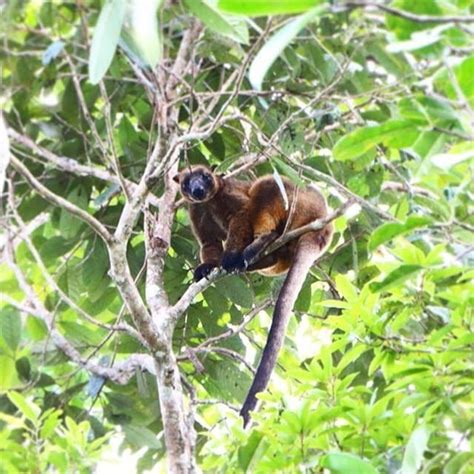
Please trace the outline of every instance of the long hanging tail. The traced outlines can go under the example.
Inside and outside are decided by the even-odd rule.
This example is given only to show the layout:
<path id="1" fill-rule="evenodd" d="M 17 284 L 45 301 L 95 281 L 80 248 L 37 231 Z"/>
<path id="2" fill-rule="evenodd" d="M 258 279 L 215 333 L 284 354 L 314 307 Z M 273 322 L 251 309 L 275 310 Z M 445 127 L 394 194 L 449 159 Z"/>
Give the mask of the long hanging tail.
<path id="1" fill-rule="evenodd" d="M 250 419 L 250 413 L 255 407 L 257 403 L 256 395 L 266 389 L 277 360 L 278 354 L 283 344 L 286 328 L 295 302 L 311 267 L 316 259 L 322 252 L 329 242 L 319 232 L 305 234 L 299 239 L 293 261 L 279 294 L 275 307 L 271 326 L 263 353 L 254 379 L 240 412 L 246 426 Z"/>

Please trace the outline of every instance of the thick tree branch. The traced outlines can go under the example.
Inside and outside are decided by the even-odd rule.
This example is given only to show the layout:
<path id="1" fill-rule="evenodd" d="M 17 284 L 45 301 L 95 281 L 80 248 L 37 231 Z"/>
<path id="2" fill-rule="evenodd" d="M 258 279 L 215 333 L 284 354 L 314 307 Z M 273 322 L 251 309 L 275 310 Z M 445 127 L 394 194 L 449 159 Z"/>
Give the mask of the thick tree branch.
<path id="1" fill-rule="evenodd" d="M 119 290 L 120 294 L 130 313 L 134 322 L 135 326 L 145 341 L 149 349 L 154 350 L 161 349 L 166 346 L 166 339 L 165 335 L 160 333 L 157 328 L 153 323 L 151 316 L 143 300 L 131 274 L 126 255 L 126 243 L 114 241 L 107 246 L 111 265 L 110 273 Z"/>

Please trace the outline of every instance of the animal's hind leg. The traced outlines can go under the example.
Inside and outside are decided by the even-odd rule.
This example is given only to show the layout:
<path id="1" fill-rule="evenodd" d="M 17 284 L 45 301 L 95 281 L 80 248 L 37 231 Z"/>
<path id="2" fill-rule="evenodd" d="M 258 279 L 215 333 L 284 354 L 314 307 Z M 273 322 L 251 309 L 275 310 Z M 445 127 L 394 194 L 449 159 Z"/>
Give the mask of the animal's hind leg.
<path id="1" fill-rule="evenodd" d="M 263 270 L 267 268 L 272 267 L 277 264 L 278 260 L 278 257 L 275 252 L 271 254 L 266 256 L 258 259 L 255 263 L 253 263 L 248 266 L 247 271 L 251 271 L 249 272 Z"/>
<path id="2" fill-rule="evenodd" d="M 273 242 L 278 238 L 278 234 L 275 230 L 270 232 L 266 233 L 259 236 L 250 244 L 244 249 L 243 254 L 244 261 L 247 266 L 251 266 L 252 264 L 259 263 L 259 259 L 258 256 Z M 262 265 L 257 268 L 264 268 L 271 265 L 275 263 L 275 261 L 272 263 L 269 259 L 267 264 L 263 263 Z"/>

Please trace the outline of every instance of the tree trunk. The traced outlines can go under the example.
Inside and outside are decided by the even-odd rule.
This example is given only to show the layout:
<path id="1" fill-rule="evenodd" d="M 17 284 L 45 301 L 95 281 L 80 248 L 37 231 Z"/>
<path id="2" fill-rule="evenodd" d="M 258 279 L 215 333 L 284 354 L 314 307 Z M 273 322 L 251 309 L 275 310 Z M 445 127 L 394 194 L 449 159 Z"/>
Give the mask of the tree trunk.
<path id="1" fill-rule="evenodd" d="M 194 440 L 195 438 L 194 427 L 187 423 L 186 417 L 181 380 L 178 366 L 170 344 L 167 352 L 160 352 L 156 354 L 156 373 L 160 406 L 163 423 L 168 460 L 168 469 L 170 473 L 176 474 L 196 472 L 194 456 Z"/>

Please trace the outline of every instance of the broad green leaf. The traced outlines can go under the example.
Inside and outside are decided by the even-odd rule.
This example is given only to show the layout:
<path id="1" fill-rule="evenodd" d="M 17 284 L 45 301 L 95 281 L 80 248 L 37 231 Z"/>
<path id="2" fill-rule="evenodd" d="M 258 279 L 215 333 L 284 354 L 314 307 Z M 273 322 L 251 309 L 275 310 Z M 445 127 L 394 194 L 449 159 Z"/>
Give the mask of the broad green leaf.
<path id="1" fill-rule="evenodd" d="M 19 429 L 24 428 L 26 427 L 24 422 L 23 419 L 17 418 L 17 417 L 0 412 L 0 420 L 8 424 L 8 426 L 14 429 Z"/>
<path id="2" fill-rule="evenodd" d="M 454 73 L 454 74 L 445 68 L 436 74 L 434 84 L 436 88 L 445 94 L 451 99 L 459 100 L 463 99 L 458 95 L 461 95 L 470 103 L 471 107 L 474 106 L 474 82 L 472 79 L 472 71 L 474 67 L 474 55 L 471 55 L 452 68 Z"/>
<path id="3" fill-rule="evenodd" d="M 398 104 L 398 108 L 403 118 L 412 121 L 418 121 L 422 124 L 435 124 L 458 123 L 459 115 L 449 103 L 432 97 L 428 97 L 421 95 L 400 100 Z"/>
<path id="4" fill-rule="evenodd" d="M 25 417 L 34 423 L 36 423 L 39 417 L 41 411 L 39 407 L 35 404 L 27 399 L 19 392 L 12 391 L 7 393 L 9 399 Z"/>
<path id="5" fill-rule="evenodd" d="M 46 438 L 52 437 L 56 429 L 61 423 L 61 417 L 62 413 L 60 410 L 50 409 L 42 415 L 43 424 L 41 428 L 41 437 Z"/>
<path id="6" fill-rule="evenodd" d="M 107 0 L 100 13 L 94 32 L 91 45 L 89 60 L 89 81 L 93 84 L 97 84 L 103 78 L 111 63 L 118 43 L 124 20 L 127 5 L 126 0 Z"/>
<path id="7" fill-rule="evenodd" d="M 22 381 L 27 381 L 31 380 L 31 367 L 29 359 L 26 357 L 20 357 L 15 361 L 15 365 L 17 372 L 19 376 Z"/>
<path id="8" fill-rule="evenodd" d="M 304 12 L 316 6 L 317 4 L 322 3 L 322 0 L 276 0 L 272 1 L 264 0 L 219 0 L 218 4 L 220 9 L 233 13 L 251 16 L 259 16 L 268 15 L 287 14 Z"/>
<path id="9" fill-rule="evenodd" d="M 253 304 L 254 300 L 254 296 L 253 292 L 249 287 L 240 277 L 235 276 L 231 276 L 223 279 L 216 285 L 217 289 L 223 291 L 226 297 L 231 301 L 239 306 L 246 308 L 250 308 Z"/>
<path id="10" fill-rule="evenodd" d="M 336 452 L 337 453 L 330 453 L 322 457 L 320 463 L 321 467 L 327 468 L 333 474 L 346 474 L 350 473 L 357 474 L 377 474 L 378 472 L 369 462 L 364 460 L 359 457 L 352 454 Z"/>
<path id="11" fill-rule="evenodd" d="M 144 65 L 154 68 L 161 59 L 162 55 L 162 44 L 157 17 L 157 12 L 161 5 L 163 0 L 129 0 L 125 18 L 123 22 L 124 31 L 126 31 L 125 40 L 130 48 L 139 56 Z"/>
<path id="12" fill-rule="evenodd" d="M 407 233 L 414 229 L 427 226 L 432 222 L 430 218 L 416 215 L 413 215 L 408 217 L 405 223 L 387 223 L 382 225 L 373 232 L 368 245 L 369 250 L 373 251 L 375 249 L 380 245 L 389 241 L 396 237 Z"/>
<path id="13" fill-rule="evenodd" d="M 161 447 L 161 443 L 156 434 L 147 428 L 143 426 L 126 425 L 122 427 L 127 441 L 134 446 L 139 448 L 146 447 L 153 449 L 158 449 Z"/>
<path id="14" fill-rule="evenodd" d="M 109 264 L 107 249 L 101 240 L 97 240 L 92 249 L 87 252 L 87 259 L 83 262 L 82 269 L 82 280 L 84 285 L 89 288 L 97 288 L 100 282 L 108 270 Z"/>
<path id="15" fill-rule="evenodd" d="M 249 437 L 247 443 L 243 446 L 241 446 L 238 452 L 238 457 L 239 465 L 243 472 L 248 472 L 248 470 L 251 466 L 256 454 L 261 446 L 263 435 L 257 431 L 253 431 Z"/>
<path id="16" fill-rule="evenodd" d="M 17 311 L 11 308 L 4 308 L 0 309 L 0 334 L 8 346 L 12 351 L 16 351 L 21 337 L 21 320 L 20 316 Z"/>
<path id="17" fill-rule="evenodd" d="M 76 236 L 83 223 L 82 221 L 64 209 L 61 209 L 59 228 L 62 235 L 65 239 L 70 239 Z M 82 186 L 78 186 L 69 193 L 66 199 L 82 209 L 87 209 L 88 203 L 88 196 L 86 190 Z"/>
<path id="18" fill-rule="evenodd" d="M 323 5 L 313 9 L 291 21 L 283 27 L 267 41 L 255 57 L 249 69 L 249 79 L 254 89 L 261 90 L 264 77 L 275 61 L 289 44 L 310 21 L 321 15 L 328 9 Z"/>
<path id="19" fill-rule="evenodd" d="M 3 392 L 13 387 L 15 382 L 16 376 L 16 371 L 14 359 L 12 357 L 6 356 L 0 354 L 0 392 Z"/>
<path id="20" fill-rule="evenodd" d="M 251 382 L 247 372 L 243 372 L 238 366 L 237 362 L 223 355 L 221 359 L 217 360 L 208 358 L 204 362 L 206 373 L 210 376 L 205 379 L 204 385 L 211 396 L 215 396 L 229 400 L 242 400 L 246 394 Z"/>
<path id="21" fill-rule="evenodd" d="M 460 452 L 454 455 L 444 467 L 443 474 L 458 474 L 463 473 L 467 474 L 469 471 L 463 467 L 469 467 L 472 469 L 474 466 L 474 453 L 466 451 L 467 452 Z M 467 464 L 470 463 L 470 466 Z"/>
<path id="22" fill-rule="evenodd" d="M 410 265 L 402 265 L 390 273 L 380 282 L 375 282 L 371 283 L 369 287 L 372 292 L 377 292 L 386 291 L 394 287 L 399 286 L 405 281 L 409 279 L 417 273 L 423 268 L 421 265 Z"/>
<path id="23" fill-rule="evenodd" d="M 217 33 L 221 34 L 241 43 L 248 43 L 248 35 L 242 33 L 242 28 L 237 28 L 234 22 L 235 20 L 222 13 L 218 10 L 212 7 L 209 3 L 204 0 L 185 0 L 186 7 L 204 23 L 208 28 Z M 240 19 L 236 20 L 241 23 Z"/>
<path id="24" fill-rule="evenodd" d="M 412 433 L 406 447 L 401 468 L 401 473 L 406 474 L 416 474 L 421 466 L 423 460 L 424 452 L 427 446 L 432 430 L 432 428 L 423 424 L 415 429 Z"/>
<path id="25" fill-rule="evenodd" d="M 351 302 L 357 300 L 358 296 L 357 289 L 349 279 L 347 276 L 348 275 L 338 274 L 335 279 L 336 287 L 338 291 L 346 301 Z"/>
<path id="26" fill-rule="evenodd" d="M 384 144 L 389 147 L 400 148 L 411 145 L 416 139 L 419 133 L 416 126 L 413 122 L 405 120 L 390 120 L 380 125 L 360 128 L 348 134 L 340 139 L 335 145 L 333 149 L 333 155 L 336 160 L 342 161 L 354 159 L 369 151 L 377 145 Z"/>

